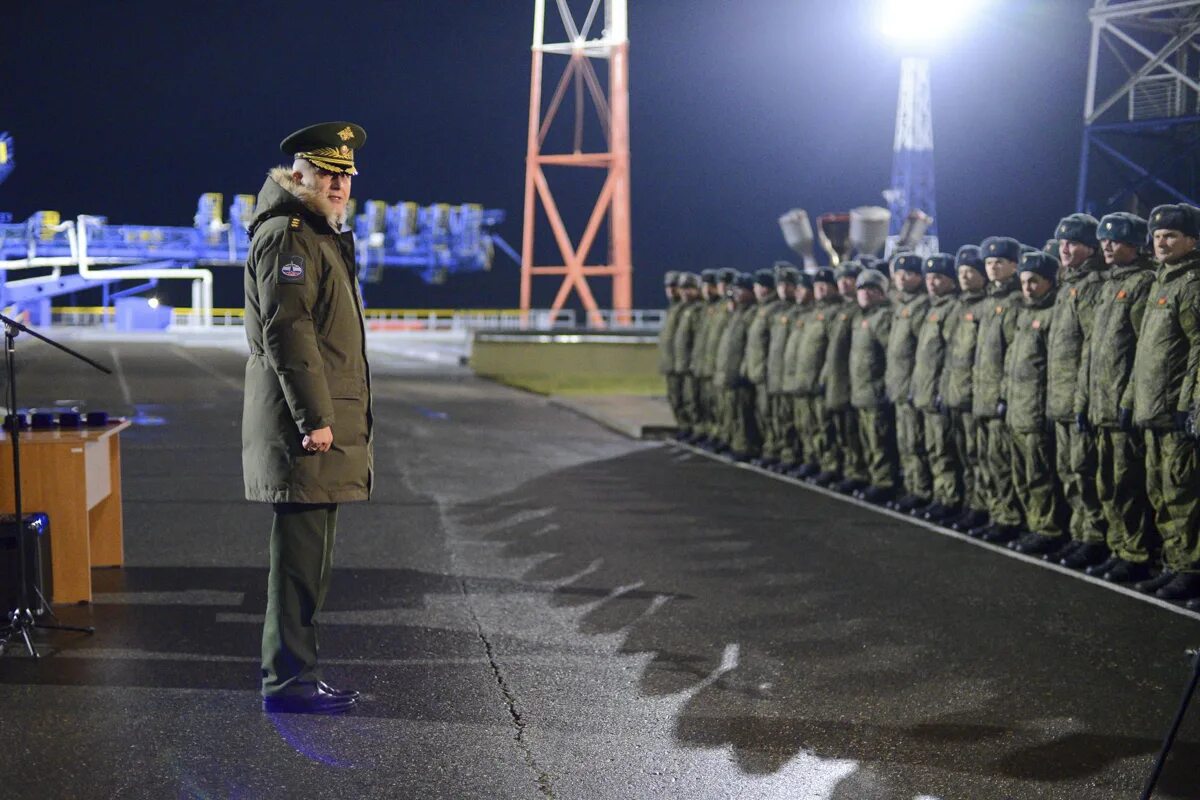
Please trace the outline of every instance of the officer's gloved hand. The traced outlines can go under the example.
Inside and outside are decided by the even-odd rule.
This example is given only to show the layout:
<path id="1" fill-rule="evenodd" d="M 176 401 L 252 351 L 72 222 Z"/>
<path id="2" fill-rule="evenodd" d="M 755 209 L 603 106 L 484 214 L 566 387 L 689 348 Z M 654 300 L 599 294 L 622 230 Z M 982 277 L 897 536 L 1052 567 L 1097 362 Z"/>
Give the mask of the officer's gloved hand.
<path id="1" fill-rule="evenodd" d="M 999 419 L 1004 420 L 1006 417 L 1007 408 L 1007 404 L 1004 399 L 1000 399 L 997 404 L 996 413 Z"/>
<path id="2" fill-rule="evenodd" d="M 1125 432 L 1129 432 L 1133 430 L 1133 413 L 1132 409 L 1126 408 L 1118 408 L 1118 426 L 1121 431 Z"/>
<path id="3" fill-rule="evenodd" d="M 940 414 L 945 414 L 949 410 L 946 408 L 942 395 L 937 395 L 934 402 L 935 411 Z"/>
<path id="4" fill-rule="evenodd" d="M 1075 421 L 1077 432 L 1082 433 L 1091 433 L 1092 430 L 1086 414 L 1081 412 L 1076 415 L 1076 421 Z"/>
<path id="5" fill-rule="evenodd" d="M 1189 429 L 1190 425 L 1191 413 L 1184 411 L 1176 411 L 1174 414 L 1175 429 L 1179 432 L 1187 433 L 1190 435 Z"/>

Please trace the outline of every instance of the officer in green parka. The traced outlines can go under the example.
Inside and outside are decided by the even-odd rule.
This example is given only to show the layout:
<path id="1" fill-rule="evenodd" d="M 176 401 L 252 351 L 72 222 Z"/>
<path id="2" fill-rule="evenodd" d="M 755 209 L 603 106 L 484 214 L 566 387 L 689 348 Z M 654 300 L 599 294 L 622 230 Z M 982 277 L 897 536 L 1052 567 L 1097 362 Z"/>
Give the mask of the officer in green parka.
<path id="1" fill-rule="evenodd" d="M 973 412 L 976 423 L 977 447 L 980 460 L 980 486 L 986 499 L 990 524 L 970 529 L 967 534 L 992 542 L 1007 542 L 1018 537 L 1023 531 L 1022 508 L 1015 494 L 1012 481 L 1012 433 L 1005 420 L 1007 404 L 1002 392 L 1006 355 L 1015 333 L 1018 312 L 1022 302 L 1017 271 L 1022 252 L 1021 243 L 1010 237 L 989 237 L 980 245 L 989 281 L 988 300 L 981 312 L 972 377 Z"/>
<path id="2" fill-rule="evenodd" d="M 1092 336 L 1095 313 L 1104 279 L 1105 265 L 1097 237 L 1098 221 L 1089 214 L 1077 213 L 1063 218 L 1056 227 L 1057 256 L 1062 266 L 1062 279 L 1056 295 L 1049 342 L 1047 410 L 1055 429 L 1057 469 L 1070 509 L 1069 539 L 1062 551 L 1053 554 L 1053 560 L 1060 560 L 1084 543 L 1104 545 L 1106 524 L 1096 489 L 1095 478 L 1098 467 L 1095 436 L 1090 426 L 1078 427 L 1074 404 L 1083 356 Z"/>
<path id="3" fill-rule="evenodd" d="M 955 255 L 937 253 L 925 258 L 923 270 L 929 303 L 918 337 L 910 390 L 913 406 L 920 415 L 931 480 L 932 503 L 912 509 L 911 514 L 939 522 L 962 513 L 961 467 L 953 442 L 951 417 L 944 397 L 943 372 L 946 364 L 947 346 L 958 318 L 955 312 L 959 290 Z"/>
<path id="4" fill-rule="evenodd" d="M 246 368 L 242 434 L 242 456 L 246 499 L 273 504 L 274 517 L 270 538 L 270 567 L 262 642 L 261 690 L 264 710 L 271 712 L 326 713 L 344 711 L 355 703 L 358 692 L 334 688 L 324 681 L 318 662 L 317 626 L 330 584 L 339 504 L 369 499 L 372 483 L 372 436 L 371 393 L 362 307 L 356 276 L 354 235 L 346 226 L 355 154 L 367 138 L 362 128 L 349 122 L 330 122 L 307 127 L 283 139 L 280 150 L 292 160 L 290 167 L 272 169 L 261 189 L 250 228 L 251 242 L 244 273 L 245 329 L 250 353 Z"/>
<path id="5" fill-rule="evenodd" d="M 1136 586 L 1167 601 L 1192 601 L 1200 597 L 1200 447 L 1196 441 L 1197 377 L 1200 367 L 1200 255 L 1195 249 L 1200 233 L 1200 210 L 1184 204 L 1159 206 L 1150 213 L 1149 225 L 1158 271 L 1151 287 L 1135 353 L 1132 380 L 1123 400 L 1132 400 L 1132 423 L 1145 433 L 1147 492 L 1162 542 L 1163 574 Z"/>
<path id="6" fill-rule="evenodd" d="M 1083 543 L 1065 555 L 1058 562 L 1117 583 L 1141 582 L 1150 578 L 1151 548 L 1156 546 L 1153 519 L 1146 493 L 1144 439 L 1132 424 L 1131 401 L 1121 401 L 1130 381 L 1137 342 L 1155 272 L 1155 262 L 1143 252 L 1148 238 L 1147 220 L 1127 212 L 1117 212 L 1100 219 L 1098 234 L 1107 269 L 1095 314 L 1092 337 L 1085 351 L 1075 401 L 1078 429 L 1095 431 L 1098 470 L 1095 479 L 1097 493 L 1107 524 L 1106 543 Z"/>
<path id="7" fill-rule="evenodd" d="M 1058 550 L 1068 541 L 1069 510 L 1062 493 L 1061 475 L 1056 471 L 1054 425 L 1047 409 L 1053 328 L 1060 318 L 1056 315 L 1056 281 L 1060 266 L 1058 260 L 1046 252 L 1034 251 L 1022 254 L 1019 270 L 1023 303 L 1016 316 L 1015 330 L 1005 356 L 1005 373 L 1001 392 L 1007 403 L 1006 421 L 1012 438 L 1012 479 L 1016 496 L 1021 502 L 1028 531 L 1008 544 L 1010 548 L 1026 554 L 1037 555 Z"/>

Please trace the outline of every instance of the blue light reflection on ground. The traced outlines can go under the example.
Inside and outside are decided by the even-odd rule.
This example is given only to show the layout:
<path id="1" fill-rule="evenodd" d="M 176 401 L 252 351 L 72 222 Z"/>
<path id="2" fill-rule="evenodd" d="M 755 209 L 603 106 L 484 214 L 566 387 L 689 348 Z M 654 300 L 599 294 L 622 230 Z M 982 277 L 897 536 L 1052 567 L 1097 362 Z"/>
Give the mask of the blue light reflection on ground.
<path id="1" fill-rule="evenodd" d="M 328 727 L 313 724 L 315 718 L 302 714 L 276 713 L 266 713 L 266 717 L 276 729 L 281 738 L 297 753 L 315 762 L 338 768 L 352 768 L 356 765 L 346 759 L 344 754 L 332 752 L 336 744 L 326 739 L 330 731 Z M 350 750 L 349 738 L 335 730 L 335 738 L 343 746 Z"/>
<path id="2" fill-rule="evenodd" d="M 421 407 L 416 407 L 416 410 L 423 416 L 430 419 L 441 420 L 449 420 L 449 414 L 444 412 L 437 411 Z"/>

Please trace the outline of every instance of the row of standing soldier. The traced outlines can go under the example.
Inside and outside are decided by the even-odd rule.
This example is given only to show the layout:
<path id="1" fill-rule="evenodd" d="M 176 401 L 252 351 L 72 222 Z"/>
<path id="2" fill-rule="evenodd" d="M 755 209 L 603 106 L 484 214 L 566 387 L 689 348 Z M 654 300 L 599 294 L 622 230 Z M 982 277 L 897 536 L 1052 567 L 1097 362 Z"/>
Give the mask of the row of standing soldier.
<path id="1" fill-rule="evenodd" d="M 660 362 L 682 440 L 927 520 L 1200 610 L 1200 449 L 1195 418 L 1200 385 L 1200 208 L 1172 204 L 1153 209 L 1149 221 L 1122 211 L 1097 220 L 1086 213 L 1066 216 L 1042 251 L 998 235 L 949 255 L 899 254 L 888 263 L 866 258 L 807 274 L 784 262 L 752 275 L 728 269 L 666 275 L 670 306 L 660 339 Z"/>

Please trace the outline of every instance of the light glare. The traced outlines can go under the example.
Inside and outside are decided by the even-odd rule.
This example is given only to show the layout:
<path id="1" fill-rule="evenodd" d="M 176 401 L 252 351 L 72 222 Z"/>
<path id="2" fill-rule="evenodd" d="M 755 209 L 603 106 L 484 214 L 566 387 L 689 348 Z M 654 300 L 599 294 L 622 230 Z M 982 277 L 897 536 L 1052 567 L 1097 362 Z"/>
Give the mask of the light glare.
<path id="1" fill-rule="evenodd" d="M 148 300 L 148 305 L 151 309 L 155 309 L 159 307 L 159 301 L 157 297 L 152 296 Z"/>
<path id="2" fill-rule="evenodd" d="M 881 9 L 881 30 L 887 36 L 901 42 L 927 43 L 944 38 L 958 29 L 966 18 L 977 11 L 983 4 L 982 0 L 885 0 Z"/>

